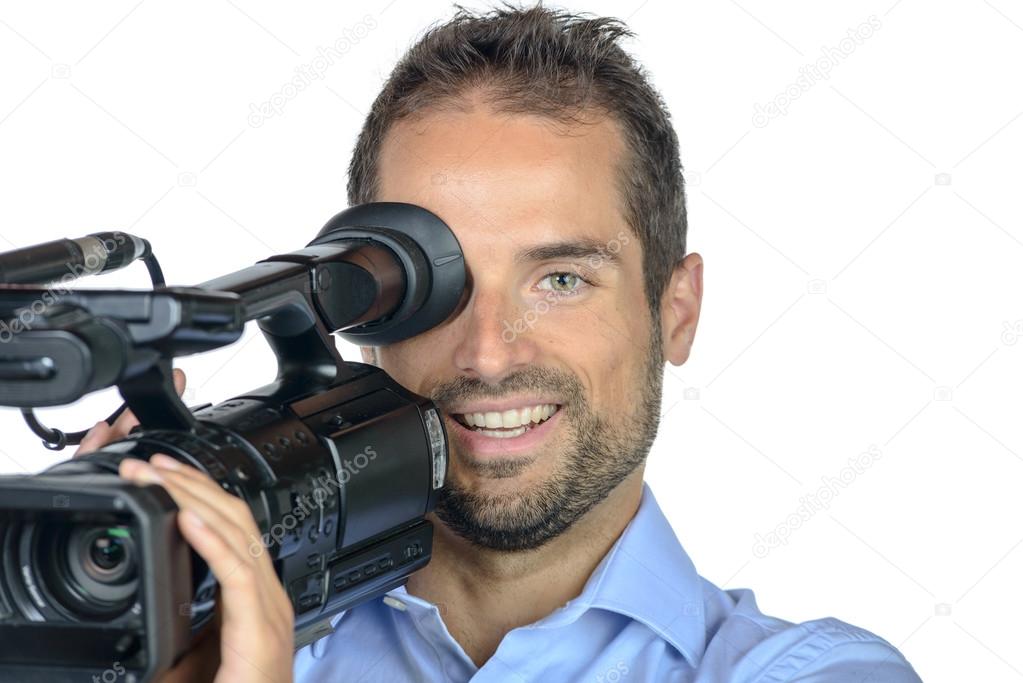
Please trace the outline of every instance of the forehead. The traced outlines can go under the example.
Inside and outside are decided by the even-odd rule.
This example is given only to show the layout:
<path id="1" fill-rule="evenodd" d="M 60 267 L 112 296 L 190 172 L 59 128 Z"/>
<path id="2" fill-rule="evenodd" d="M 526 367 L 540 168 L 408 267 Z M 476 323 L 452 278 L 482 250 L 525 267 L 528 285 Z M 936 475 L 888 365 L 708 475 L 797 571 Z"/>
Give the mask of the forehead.
<path id="1" fill-rule="evenodd" d="M 624 147 L 618 127 L 606 117 L 588 119 L 586 123 L 556 124 L 547 118 L 530 115 L 497 113 L 485 106 L 475 106 L 467 110 L 441 110 L 401 121 L 391 128 L 381 148 L 378 200 L 411 202 L 432 210 L 449 224 L 464 245 L 510 246 L 509 241 L 526 247 L 537 241 L 581 237 L 607 240 L 626 227 L 618 187 L 618 166 Z"/>

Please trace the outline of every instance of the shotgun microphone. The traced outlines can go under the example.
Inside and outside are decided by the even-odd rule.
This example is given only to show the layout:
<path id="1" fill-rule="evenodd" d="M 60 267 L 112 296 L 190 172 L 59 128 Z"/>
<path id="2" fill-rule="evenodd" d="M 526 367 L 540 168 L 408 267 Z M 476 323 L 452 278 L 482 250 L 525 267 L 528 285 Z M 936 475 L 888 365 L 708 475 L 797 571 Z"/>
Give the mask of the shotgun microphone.
<path id="1" fill-rule="evenodd" d="M 60 239 L 0 254 L 0 284 L 49 284 L 55 282 L 65 282 L 89 275 L 94 275 L 119 269 L 148 254 L 150 250 L 149 244 L 144 239 L 119 231 L 95 232 L 77 239 Z"/>

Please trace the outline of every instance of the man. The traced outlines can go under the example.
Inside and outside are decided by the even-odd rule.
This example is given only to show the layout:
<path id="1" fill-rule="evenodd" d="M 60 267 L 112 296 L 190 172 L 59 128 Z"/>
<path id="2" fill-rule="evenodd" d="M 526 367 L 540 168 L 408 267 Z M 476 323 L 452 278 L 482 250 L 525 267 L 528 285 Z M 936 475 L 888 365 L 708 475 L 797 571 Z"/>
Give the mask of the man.
<path id="1" fill-rule="evenodd" d="M 677 139 L 663 102 L 616 41 L 629 33 L 621 23 L 535 7 L 475 15 L 464 11 L 427 33 L 400 61 L 368 115 L 350 167 L 349 202 L 404 201 L 427 207 L 450 225 L 464 249 L 470 282 L 459 308 L 444 324 L 405 342 L 363 350 L 363 356 L 413 391 L 431 397 L 445 414 L 451 452 L 448 479 L 438 508 L 434 560 L 388 596 L 362 604 L 334 619 L 335 632 L 291 656 L 292 614 L 265 552 L 254 558 L 246 550 L 258 531 L 246 507 L 196 471 L 158 456 L 151 463 L 125 462 L 121 475 L 136 481 L 163 484 L 179 504 L 182 533 L 211 566 L 222 586 L 219 642 L 210 636 L 171 675 L 186 680 L 201 679 L 219 665 L 218 680 L 361 681 L 689 681 L 911 682 L 920 680 L 894 647 L 870 633 L 830 618 L 794 625 L 762 614 L 748 590 L 723 591 L 699 577 L 643 481 L 644 461 L 657 432 L 663 363 L 684 364 L 694 340 L 702 298 L 702 257 L 685 253 L 686 207 Z M 91 449 L 131 428 L 131 417 L 110 428 L 97 424 L 82 448 Z"/>

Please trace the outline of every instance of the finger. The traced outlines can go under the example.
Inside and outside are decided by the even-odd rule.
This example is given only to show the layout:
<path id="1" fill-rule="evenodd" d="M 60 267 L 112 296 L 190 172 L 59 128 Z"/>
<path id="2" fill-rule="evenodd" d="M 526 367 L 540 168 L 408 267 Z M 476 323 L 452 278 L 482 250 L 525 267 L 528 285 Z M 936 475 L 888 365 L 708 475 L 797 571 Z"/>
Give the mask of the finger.
<path id="1" fill-rule="evenodd" d="M 242 528 L 245 545 L 244 550 L 250 558 L 259 559 L 262 569 L 266 576 L 274 582 L 277 600 L 273 599 L 272 590 L 265 594 L 280 620 L 294 620 L 293 607 L 285 592 L 274 567 L 272 556 L 247 504 L 235 496 L 230 496 L 223 503 L 232 507 L 237 507 L 237 517 L 231 517 Z M 225 492 L 212 478 L 194 467 L 187 465 L 164 454 L 155 454 L 149 461 L 161 474 L 165 471 L 174 472 L 208 491 L 194 491 L 203 500 L 209 500 L 204 496 L 209 496 L 213 499 L 221 499 Z M 258 556 L 265 555 L 265 560 Z"/>
<path id="2" fill-rule="evenodd" d="M 269 680 L 276 679 L 267 674 L 280 661 L 274 652 L 287 653 L 293 641 L 293 620 L 273 606 L 282 600 L 283 589 L 278 579 L 262 576 L 252 562 L 238 562 L 223 537 L 189 509 L 179 515 L 178 524 L 185 539 L 207 564 L 219 584 L 218 611 L 221 616 L 218 680 L 254 680 L 251 669 L 261 672 Z M 239 667 L 245 670 L 246 676 L 231 675 Z"/>
<path id="3" fill-rule="evenodd" d="M 248 565 L 245 571 L 255 573 L 252 577 L 246 576 L 239 579 L 240 583 L 246 584 L 253 579 L 258 583 L 264 611 L 272 611 L 277 622 L 281 624 L 293 622 L 294 616 L 293 607 L 275 569 L 269 552 L 258 535 L 232 525 L 230 520 L 218 515 L 212 506 L 204 506 L 205 499 L 193 497 L 189 492 L 166 478 L 162 484 L 175 499 L 181 509 L 181 514 L 196 515 L 200 524 L 215 532 L 225 552 L 230 552 L 230 563 L 225 559 L 225 566 L 234 563 L 226 570 L 229 576 L 238 571 L 242 565 Z M 219 582 L 224 575 L 213 571 Z"/>
<path id="4" fill-rule="evenodd" d="M 284 590 L 273 564 L 272 557 L 259 531 L 248 505 L 239 498 L 228 493 L 222 489 L 206 475 L 163 454 L 157 454 L 153 459 L 173 463 L 174 469 L 155 467 L 156 475 L 160 477 L 161 483 L 182 510 L 187 510 L 198 515 L 205 524 L 215 530 L 237 558 L 253 563 L 261 580 L 269 582 L 262 590 L 265 600 L 279 619 L 293 619 L 293 608 Z"/>
<path id="5" fill-rule="evenodd" d="M 260 573 L 253 562 L 240 557 L 218 529 L 210 526 L 194 509 L 184 509 L 178 515 L 179 527 L 185 539 L 207 564 L 220 585 L 224 594 L 225 606 L 234 606 L 237 610 L 253 614 L 258 613 L 261 599 L 257 587 Z"/>
<path id="6" fill-rule="evenodd" d="M 181 369 L 175 368 L 172 371 L 173 382 L 178 395 L 182 395 L 186 385 L 186 375 Z"/>
<path id="7" fill-rule="evenodd" d="M 213 487 L 217 489 L 221 489 L 220 485 L 210 476 L 190 464 L 181 461 L 163 453 L 157 453 L 149 458 L 149 464 L 162 470 L 169 470 L 178 472 L 192 480 L 200 484 Z"/>
<path id="8" fill-rule="evenodd" d="M 111 430 L 111 440 L 123 438 L 127 436 L 132 428 L 139 424 L 139 421 L 131 410 L 125 409 L 110 426 Z"/>
<path id="9" fill-rule="evenodd" d="M 250 507 L 239 497 L 232 495 L 210 476 L 191 466 L 160 452 L 150 458 L 149 464 L 157 469 L 160 473 L 171 472 L 181 477 L 181 481 L 190 491 L 206 500 L 214 502 L 224 515 L 237 523 L 248 533 L 259 535 Z"/>
<path id="10" fill-rule="evenodd" d="M 235 526 L 230 514 L 225 514 L 222 502 L 218 503 L 217 496 L 231 496 L 222 490 L 213 492 L 199 488 L 196 482 L 185 479 L 180 473 L 156 468 L 144 461 L 130 458 L 122 461 L 119 467 L 119 474 L 124 478 L 139 484 L 156 484 L 164 487 L 172 497 L 179 508 L 194 507 L 208 524 L 219 530 L 227 526 Z"/>
<path id="11" fill-rule="evenodd" d="M 216 530 L 229 544 L 239 557 L 258 561 L 265 554 L 260 543 L 258 530 L 247 505 L 243 501 L 214 485 L 212 489 L 204 483 L 187 478 L 182 472 L 156 468 L 140 460 L 124 460 L 121 465 L 122 476 L 138 483 L 154 483 L 163 486 L 181 510 L 188 509 L 199 515 L 207 525 Z M 273 571 L 268 557 L 261 561 L 261 569 Z"/>
<path id="12" fill-rule="evenodd" d="M 261 591 L 264 601 L 264 608 L 272 612 L 276 621 L 281 624 L 293 623 L 294 617 L 293 607 L 274 567 L 272 557 L 247 505 L 240 499 L 227 493 L 207 475 L 164 454 L 154 454 L 148 464 L 139 460 L 121 462 L 122 475 L 162 485 L 172 497 L 181 510 L 197 514 L 207 527 L 216 531 L 224 546 L 230 550 L 236 567 L 241 562 L 251 563 L 262 585 Z M 221 506 L 210 505 L 219 501 Z"/>
<path id="13" fill-rule="evenodd" d="M 280 592 L 277 602 L 286 602 L 286 597 L 269 555 L 262 544 L 248 508 L 244 506 L 244 520 L 241 515 L 242 509 L 231 510 L 227 503 L 240 500 L 222 490 L 200 490 L 198 482 L 186 478 L 183 472 L 157 468 L 139 459 L 127 459 L 121 462 L 120 471 L 122 477 L 141 484 L 157 484 L 164 488 L 179 508 L 179 523 L 185 535 L 185 527 L 191 527 L 194 533 L 202 533 L 203 528 L 215 535 L 215 539 L 203 539 L 208 549 L 215 554 L 211 557 L 204 556 L 218 580 L 223 582 L 230 576 L 240 589 L 255 581 L 272 583 L 258 591 L 269 599 Z M 184 519 L 198 518 L 198 524 L 185 524 Z M 274 607 L 280 618 L 286 616 L 281 607 Z M 183 470 L 194 469 L 182 465 Z M 218 566 L 217 570 L 211 565 L 215 562 Z M 186 536 L 190 544 L 193 538 Z"/>
<path id="14" fill-rule="evenodd" d="M 258 533 L 248 506 L 238 498 L 223 490 L 219 489 L 212 491 L 185 477 L 182 473 L 173 471 L 160 471 L 164 485 L 169 486 L 180 507 L 186 507 L 194 510 L 209 524 L 222 531 L 226 539 L 232 542 L 240 554 L 246 554 L 246 548 L 254 541 L 258 539 Z M 254 551 L 251 556 L 257 556 Z"/>
<path id="15" fill-rule="evenodd" d="M 238 547 L 238 538 L 229 523 L 219 521 L 211 507 L 205 506 L 172 483 L 165 480 L 162 485 L 173 495 L 181 508 L 178 517 L 179 527 L 187 542 L 207 563 L 221 587 L 225 620 L 229 622 L 250 617 L 254 614 L 273 612 L 277 623 L 290 623 L 287 611 L 290 605 L 279 579 L 265 553 L 255 556 Z"/>
<path id="16" fill-rule="evenodd" d="M 150 458 L 149 464 L 163 481 L 177 488 L 169 491 L 181 507 L 194 507 L 195 503 L 204 508 L 209 507 L 218 516 L 215 520 L 202 515 L 209 525 L 219 529 L 224 525 L 224 538 L 229 541 L 238 553 L 260 561 L 261 569 L 268 574 L 276 575 L 268 549 L 250 508 L 242 499 L 227 492 L 209 476 L 164 454 L 156 454 Z M 146 463 L 127 464 L 129 476 Z M 179 501 L 177 492 L 181 493 Z"/>
<path id="17" fill-rule="evenodd" d="M 104 421 L 99 421 L 90 429 L 82 439 L 78 447 L 72 456 L 73 458 L 77 458 L 102 446 L 112 440 L 110 434 L 110 426 Z"/>

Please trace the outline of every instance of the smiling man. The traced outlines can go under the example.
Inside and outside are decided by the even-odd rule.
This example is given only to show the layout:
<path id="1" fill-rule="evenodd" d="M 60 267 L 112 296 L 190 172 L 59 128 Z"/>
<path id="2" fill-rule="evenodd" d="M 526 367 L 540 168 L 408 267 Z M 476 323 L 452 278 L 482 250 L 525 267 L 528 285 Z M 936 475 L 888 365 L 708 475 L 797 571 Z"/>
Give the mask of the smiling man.
<path id="1" fill-rule="evenodd" d="M 402 587 L 334 618 L 335 632 L 296 653 L 292 672 L 301 681 L 455 681 L 916 682 L 917 675 L 893 646 L 869 632 L 828 617 L 798 625 L 763 615 L 749 590 L 721 590 L 698 575 L 643 480 L 644 462 L 657 432 L 664 362 L 684 364 L 693 345 L 702 299 L 702 258 L 685 252 L 686 207 L 678 144 L 666 107 L 638 66 L 618 44 L 627 31 L 621 23 L 536 7 L 472 14 L 464 11 L 426 33 L 395 68 L 366 121 L 350 165 L 349 202 L 398 201 L 426 206 L 451 226 L 464 250 L 469 280 L 460 308 L 443 324 L 401 343 L 363 350 L 364 356 L 411 390 L 432 398 L 446 415 L 451 465 L 439 505 L 433 560 Z M 243 549 L 255 527 L 246 509 L 196 473 L 156 457 L 152 463 L 125 462 L 124 477 L 164 484 L 182 507 L 182 530 L 221 579 L 224 609 L 219 648 L 220 680 L 286 679 L 292 670 L 287 602 L 265 555 L 252 559 Z M 112 431 L 98 425 L 87 445 L 92 448 L 131 425 L 126 421 Z"/>

